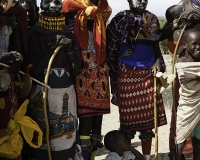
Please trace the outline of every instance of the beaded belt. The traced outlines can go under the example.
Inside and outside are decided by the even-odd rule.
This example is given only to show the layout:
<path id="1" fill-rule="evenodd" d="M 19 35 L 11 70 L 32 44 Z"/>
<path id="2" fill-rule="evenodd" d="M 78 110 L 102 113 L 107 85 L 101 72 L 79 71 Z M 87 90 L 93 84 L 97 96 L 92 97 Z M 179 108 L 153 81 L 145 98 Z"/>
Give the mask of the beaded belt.
<path id="1" fill-rule="evenodd" d="M 132 66 L 125 64 L 123 64 L 122 62 L 121 67 L 126 69 L 129 70 L 148 70 L 152 68 L 150 67 L 145 67 L 147 66 L 141 67 Z"/>

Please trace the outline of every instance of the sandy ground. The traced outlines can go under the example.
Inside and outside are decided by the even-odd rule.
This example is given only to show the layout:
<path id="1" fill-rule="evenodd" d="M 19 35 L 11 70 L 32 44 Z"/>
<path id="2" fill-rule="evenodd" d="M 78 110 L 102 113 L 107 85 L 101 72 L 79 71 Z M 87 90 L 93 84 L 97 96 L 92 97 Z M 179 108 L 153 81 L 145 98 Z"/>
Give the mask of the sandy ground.
<path id="1" fill-rule="evenodd" d="M 158 128 L 158 142 L 159 140 L 158 149 L 158 159 L 161 160 L 168 160 L 169 146 L 168 148 L 169 141 L 168 136 L 169 138 L 169 132 L 171 117 L 172 96 L 171 91 L 171 84 L 163 93 L 163 100 L 165 105 L 165 109 L 167 117 L 168 124 L 164 126 Z M 112 130 L 116 130 L 119 129 L 119 118 L 118 107 L 114 105 L 111 105 L 111 113 L 107 115 L 104 115 L 103 119 L 102 130 L 102 135 L 104 135 L 108 132 Z M 98 150 L 95 160 L 104 160 L 106 156 L 109 151 L 104 148 Z M 141 145 L 140 141 L 138 137 L 139 134 L 137 133 L 135 137 L 136 138 L 132 140 L 132 144 L 136 149 L 142 153 L 141 150 Z M 169 55 L 164 55 L 164 59 L 167 67 L 167 74 L 170 74 L 171 72 L 171 56 Z M 155 143 L 153 138 L 151 154 L 151 160 L 153 160 L 155 151 L 154 146 Z"/>

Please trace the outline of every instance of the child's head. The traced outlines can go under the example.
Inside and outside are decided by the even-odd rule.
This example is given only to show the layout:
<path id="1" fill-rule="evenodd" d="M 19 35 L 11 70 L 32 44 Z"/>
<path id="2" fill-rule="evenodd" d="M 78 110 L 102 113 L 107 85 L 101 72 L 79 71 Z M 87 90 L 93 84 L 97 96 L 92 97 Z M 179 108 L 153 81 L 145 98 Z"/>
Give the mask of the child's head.
<path id="1" fill-rule="evenodd" d="M 106 149 L 112 152 L 115 152 L 121 156 L 125 151 L 129 151 L 130 144 L 128 142 L 124 133 L 125 132 L 123 132 L 119 130 L 114 130 L 109 132 L 105 135 L 104 140 L 104 144 Z"/>
<path id="2" fill-rule="evenodd" d="M 165 14 L 166 18 L 169 23 L 172 23 L 173 21 L 174 20 L 178 18 L 179 18 L 180 15 L 184 10 L 183 6 L 179 5 L 173 5 L 171 6 L 167 9 Z"/>
<path id="3" fill-rule="evenodd" d="M 199 31 L 195 29 L 191 29 L 187 31 L 186 32 L 183 37 L 183 46 L 186 50 L 189 55 L 195 60 L 199 60 L 200 58 L 200 31 Z"/>

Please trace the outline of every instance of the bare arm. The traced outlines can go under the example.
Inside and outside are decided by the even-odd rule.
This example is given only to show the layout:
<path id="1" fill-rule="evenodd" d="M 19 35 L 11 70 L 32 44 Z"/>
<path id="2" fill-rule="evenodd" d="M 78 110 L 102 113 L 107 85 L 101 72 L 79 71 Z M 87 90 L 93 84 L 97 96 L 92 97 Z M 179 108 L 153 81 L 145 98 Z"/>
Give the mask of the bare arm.
<path id="1" fill-rule="evenodd" d="M 136 158 L 134 159 L 137 160 L 145 160 L 143 155 L 133 147 L 131 145 L 129 149 L 133 154 L 134 154 Z"/>

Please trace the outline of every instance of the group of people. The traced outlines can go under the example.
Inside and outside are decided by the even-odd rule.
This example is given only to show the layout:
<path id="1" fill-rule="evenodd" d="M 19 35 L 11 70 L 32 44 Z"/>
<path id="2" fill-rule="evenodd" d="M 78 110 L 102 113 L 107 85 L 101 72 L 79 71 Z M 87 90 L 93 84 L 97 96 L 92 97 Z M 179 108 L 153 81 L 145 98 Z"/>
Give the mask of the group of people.
<path id="1" fill-rule="evenodd" d="M 200 156 L 200 130 L 199 89 L 198 91 L 199 76 L 200 46 L 200 33 L 199 29 L 200 19 L 199 13 L 200 9 L 200 0 L 183 0 L 177 5 L 169 7 L 166 12 L 167 22 L 161 30 L 158 18 L 152 13 L 146 10 L 148 0 L 128 0 L 130 10 L 121 11 L 113 17 L 107 26 L 108 20 L 112 12 L 107 0 L 60 0 L 41 0 L 40 7 L 40 13 L 35 0 L 24 0 L 24 2 L 17 2 L 8 8 L 1 4 L 0 25 L 0 113 L 0 129 L 5 129 L 24 100 L 29 99 L 27 115 L 37 123 L 43 134 L 42 144 L 37 148 L 27 146 L 25 142 L 20 155 L 15 159 L 46 160 L 94 160 L 97 149 L 103 147 L 101 131 L 103 115 L 110 113 L 110 91 L 112 95 L 111 103 L 118 106 L 120 119 L 119 129 L 107 133 L 104 138 L 104 145 L 110 152 L 106 158 L 108 160 L 126 160 L 130 159 L 145 160 L 150 159 L 154 125 L 154 75 L 153 68 L 160 72 L 166 72 L 166 67 L 159 46 L 159 40 L 168 39 L 169 50 L 173 53 L 182 28 L 187 25 L 186 29 L 178 50 L 178 58 L 176 66 L 177 72 L 177 78 L 174 83 L 175 87 L 175 102 L 172 108 L 172 116 L 170 134 L 170 159 L 183 160 L 182 150 L 188 137 L 193 137 L 193 150 L 194 160 L 198 160 Z M 48 88 L 46 96 L 46 112 L 44 108 L 44 91 L 47 86 L 42 83 L 33 82 L 30 92 L 24 97 L 19 96 L 20 89 L 16 84 L 21 81 L 19 70 L 23 71 L 43 83 L 48 75 Z M 157 94 L 156 98 L 158 126 L 166 125 L 167 121 L 161 93 Z M 142 149 L 142 154 L 131 146 L 131 141 L 135 136 L 136 132 L 140 132 L 140 137 Z M 4 73 L 8 73 L 12 82 L 6 89 L 3 84 Z M 31 142 L 36 143 L 37 134 L 33 134 Z M 49 127 L 49 140 L 45 139 Z M 6 156 L 0 158 L 0 160 L 6 160 Z M 48 123 L 45 117 L 46 113 L 48 117 Z M 50 72 L 47 68 L 51 64 Z M 50 148 L 50 156 L 48 150 Z"/>

